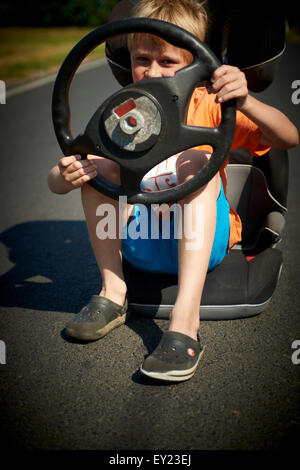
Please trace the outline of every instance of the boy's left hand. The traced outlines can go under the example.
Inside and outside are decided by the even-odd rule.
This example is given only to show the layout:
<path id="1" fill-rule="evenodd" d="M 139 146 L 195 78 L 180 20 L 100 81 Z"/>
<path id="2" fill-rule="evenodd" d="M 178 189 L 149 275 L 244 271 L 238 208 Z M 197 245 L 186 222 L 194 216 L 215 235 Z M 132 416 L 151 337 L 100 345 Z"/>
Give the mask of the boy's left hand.
<path id="1" fill-rule="evenodd" d="M 208 93 L 212 93 L 216 94 L 216 102 L 222 103 L 231 99 L 235 98 L 236 100 L 237 109 L 243 110 L 242 109 L 247 99 L 248 93 L 247 81 L 244 73 L 236 67 L 228 65 L 223 65 L 215 70 L 211 78 L 211 86 L 207 88 Z"/>

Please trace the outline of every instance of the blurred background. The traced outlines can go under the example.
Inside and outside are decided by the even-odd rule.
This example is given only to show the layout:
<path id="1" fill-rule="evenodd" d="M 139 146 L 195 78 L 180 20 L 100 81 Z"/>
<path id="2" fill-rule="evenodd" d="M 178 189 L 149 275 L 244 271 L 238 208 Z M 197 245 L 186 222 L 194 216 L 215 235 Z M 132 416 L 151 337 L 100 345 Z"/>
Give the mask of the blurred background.
<path id="1" fill-rule="evenodd" d="M 55 73 L 68 52 L 80 39 L 93 29 L 107 22 L 110 12 L 119 0 L 67 0 L 62 2 L 58 0 L 49 0 L 41 2 L 37 0 L 10 0 L 8 1 L 0 1 L 0 79 L 5 81 L 8 88 L 26 81 L 38 78 L 49 73 Z M 102 44 L 92 52 L 87 60 L 91 61 L 104 56 L 104 48 Z"/>
<path id="2" fill-rule="evenodd" d="M 58 0 L 41 1 L 37 0 L 9 0 L 0 2 L 0 79 L 5 81 L 8 88 L 23 82 L 34 79 L 49 73 L 55 73 L 68 52 L 83 36 L 93 29 L 107 22 L 110 13 L 119 0 L 66 0 L 62 2 Z M 285 9 L 287 29 L 287 41 L 300 44 L 300 2 L 290 2 L 279 3 L 275 8 Z M 104 46 L 100 45 L 88 58 L 87 62 L 104 56 Z"/>

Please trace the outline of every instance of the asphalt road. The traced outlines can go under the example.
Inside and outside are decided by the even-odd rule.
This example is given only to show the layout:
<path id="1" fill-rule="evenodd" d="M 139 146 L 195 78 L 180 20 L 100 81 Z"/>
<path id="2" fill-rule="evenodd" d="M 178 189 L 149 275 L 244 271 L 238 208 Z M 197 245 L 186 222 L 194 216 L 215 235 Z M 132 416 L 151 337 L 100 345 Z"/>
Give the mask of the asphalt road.
<path id="1" fill-rule="evenodd" d="M 0 264 L 1 298 L 0 340 L 6 344 L 6 364 L 0 364 L 1 442 L 6 448 L 56 450 L 66 449 L 153 450 L 256 450 L 295 449 L 299 440 L 300 365 L 292 364 L 292 342 L 300 339 L 299 306 L 299 247 L 300 237 L 298 220 L 300 173 L 299 147 L 290 151 L 290 185 L 286 233 L 282 245 L 284 264 L 279 285 L 268 308 L 259 316 L 231 321 L 202 322 L 200 332 L 206 351 L 193 379 L 184 383 L 166 385 L 149 381 L 140 376 L 138 369 L 145 355 L 153 350 L 169 322 L 134 316 L 124 325 L 100 341 L 84 344 L 69 341 L 63 334 L 65 324 L 99 288 L 99 276 L 89 243 L 78 191 L 65 196 L 53 195 L 47 188 L 46 180 L 49 169 L 57 162 L 60 152 L 52 127 L 50 106 L 53 83 L 46 84 L 8 97 L 6 104 L 0 105 L 1 139 L 1 173 Z M 77 75 L 72 91 L 72 122 L 74 134 L 80 131 L 99 104 L 119 87 L 105 64 Z M 299 47 L 289 46 L 284 56 L 275 82 L 259 97 L 283 110 L 300 128 L 300 106 L 292 103 L 292 82 L 300 78 Z"/>

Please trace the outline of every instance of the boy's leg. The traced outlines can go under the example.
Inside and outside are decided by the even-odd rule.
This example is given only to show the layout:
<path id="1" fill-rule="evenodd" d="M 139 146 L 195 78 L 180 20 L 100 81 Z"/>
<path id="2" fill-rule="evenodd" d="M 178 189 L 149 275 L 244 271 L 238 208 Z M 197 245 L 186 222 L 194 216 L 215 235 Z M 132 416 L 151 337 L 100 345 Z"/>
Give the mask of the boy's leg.
<path id="1" fill-rule="evenodd" d="M 178 274 L 179 282 L 177 299 L 172 310 L 169 331 L 164 333 L 159 344 L 152 354 L 146 358 L 141 368 L 142 373 L 153 378 L 169 381 L 181 381 L 190 379 L 194 374 L 203 352 L 198 337 L 198 331 L 200 324 L 199 313 L 201 298 L 213 245 L 216 226 L 217 201 L 221 187 L 218 173 L 208 184 L 196 192 L 188 196 L 181 201 L 181 234 L 178 238 Z M 192 177 L 207 161 L 209 155 L 194 150 L 190 150 L 182 153 L 177 162 L 177 173 L 178 183 L 182 183 Z M 190 238 L 191 234 L 200 235 L 194 239 Z"/>
<path id="2" fill-rule="evenodd" d="M 82 188 L 82 202 L 88 228 L 91 245 L 101 274 L 102 282 L 102 288 L 99 294 L 92 296 L 89 303 L 66 326 L 66 334 L 73 338 L 90 341 L 101 338 L 114 328 L 124 323 L 128 316 L 126 294 L 127 290 L 122 269 L 122 259 L 121 250 L 122 240 L 119 233 L 119 202 L 109 198 L 103 195 L 86 183 Z M 116 233 L 109 234 L 107 238 L 100 238 L 97 234 L 97 225 L 101 220 L 97 214 L 97 208 L 104 204 L 108 204 L 115 219 L 113 225 L 116 229 Z M 105 159 L 98 162 L 99 171 L 104 178 L 115 184 L 119 184 L 119 166 Z M 124 220 L 127 220 L 127 204 L 124 208 Z"/>
<path id="3" fill-rule="evenodd" d="M 196 340 L 200 322 L 199 313 L 201 298 L 214 239 L 216 224 L 216 204 L 220 191 L 220 178 L 218 174 L 206 185 L 196 192 L 187 196 L 180 201 L 182 218 L 182 236 L 178 241 L 178 295 L 174 306 L 172 310 L 169 330 L 186 334 Z M 189 150 L 181 155 L 178 160 L 177 171 L 178 183 L 182 183 L 192 177 L 207 161 L 208 155 L 198 151 Z M 196 235 L 194 239 L 189 239 L 191 233 Z"/>
<path id="4" fill-rule="evenodd" d="M 116 238 L 110 238 L 100 239 L 97 235 L 96 228 L 101 219 L 95 214 L 100 204 L 111 204 L 115 212 L 117 222 L 119 215 L 119 202 L 108 197 L 100 193 L 88 185 L 84 185 L 82 189 L 82 202 L 87 224 L 91 245 L 101 274 L 102 282 L 102 288 L 99 295 L 107 298 L 120 305 L 123 306 L 127 290 L 124 278 L 122 266 L 122 258 L 121 249 L 122 243 L 118 231 L 119 230 L 118 223 L 116 223 Z"/>

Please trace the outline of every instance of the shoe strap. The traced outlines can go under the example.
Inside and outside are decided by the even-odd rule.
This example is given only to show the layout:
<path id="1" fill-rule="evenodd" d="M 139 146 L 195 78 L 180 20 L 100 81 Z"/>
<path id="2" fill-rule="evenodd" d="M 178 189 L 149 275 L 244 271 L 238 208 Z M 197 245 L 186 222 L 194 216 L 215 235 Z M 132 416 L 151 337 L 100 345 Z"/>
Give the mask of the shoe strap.
<path id="1" fill-rule="evenodd" d="M 128 304 L 127 297 L 125 299 L 124 305 L 122 306 L 104 297 L 101 297 L 97 295 L 92 295 L 90 299 L 89 304 L 92 304 L 100 308 L 101 307 L 113 309 L 114 313 L 118 315 L 122 315 L 126 312 L 128 308 Z"/>

